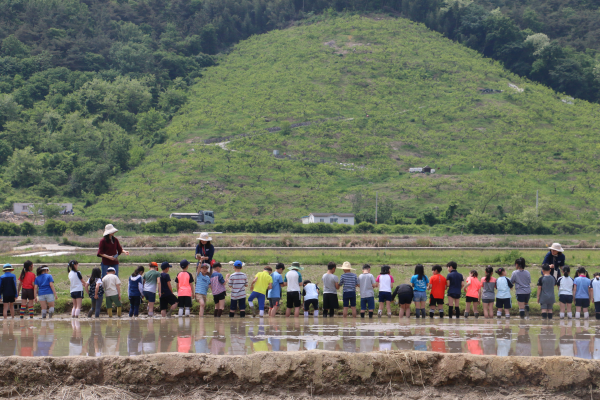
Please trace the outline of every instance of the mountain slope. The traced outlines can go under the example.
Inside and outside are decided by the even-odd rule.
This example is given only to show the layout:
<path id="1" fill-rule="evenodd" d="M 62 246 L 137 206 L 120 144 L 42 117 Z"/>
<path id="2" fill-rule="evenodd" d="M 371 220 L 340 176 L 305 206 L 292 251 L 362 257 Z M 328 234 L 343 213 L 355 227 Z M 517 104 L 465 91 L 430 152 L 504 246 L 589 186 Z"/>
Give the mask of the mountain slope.
<path id="1" fill-rule="evenodd" d="M 472 211 L 530 218 L 527 208 L 535 204 L 535 190 L 540 189 L 542 218 L 548 219 L 597 218 L 599 180 L 595 173 L 598 165 L 599 106 L 565 99 L 550 90 L 509 73 L 497 63 L 408 20 L 350 17 L 327 20 L 253 37 L 236 46 L 191 89 L 191 99 L 167 129 L 168 142 L 154 147 L 143 163 L 114 183 L 112 192 L 86 210 L 86 214 L 133 217 L 164 216 L 173 211 L 215 210 L 218 219 L 250 217 L 297 217 L 316 211 L 370 211 L 375 190 L 383 197 L 383 219 L 404 216 L 413 219 L 432 206 L 438 218 L 442 212 L 456 220 Z M 407 174 L 408 168 L 428 165 L 438 169 L 432 176 Z M 275 158 L 271 151 L 276 150 L 292 158 Z M 504 92 L 483 94 L 483 87 Z M 221 144 L 204 145 L 208 138 Z M 289 128 L 303 122 L 311 125 Z"/>

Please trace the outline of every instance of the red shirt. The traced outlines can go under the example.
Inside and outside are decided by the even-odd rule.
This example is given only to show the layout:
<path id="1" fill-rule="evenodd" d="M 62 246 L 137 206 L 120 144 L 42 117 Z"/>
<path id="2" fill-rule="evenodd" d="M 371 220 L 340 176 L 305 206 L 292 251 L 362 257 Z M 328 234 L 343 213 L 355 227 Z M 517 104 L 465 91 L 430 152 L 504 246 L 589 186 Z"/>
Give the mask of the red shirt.
<path id="1" fill-rule="evenodd" d="M 106 258 L 101 256 L 101 254 L 112 256 L 118 255 L 122 254 L 123 250 L 117 238 L 113 236 L 113 242 L 104 238 L 102 238 L 99 244 L 99 249 L 96 257 L 102 257 L 102 264 L 107 265 L 118 265 L 120 261 L 116 260 L 110 260 Z"/>
<path id="2" fill-rule="evenodd" d="M 436 274 L 438 275 L 434 275 L 430 278 L 431 290 L 430 292 L 434 299 L 443 299 L 445 295 L 446 285 L 446 278 L 440 274 Z"/>
<path id="3" fill-rule="evenodd" d="M 24 277 L 23 280 L 19 279 L 20 283 L 21 282 L 23 290 L 24 289 L 34 289 L 34 283 L 36 276 L 33 272 L 27 271 L 29 272 L 26 272 Z"/>

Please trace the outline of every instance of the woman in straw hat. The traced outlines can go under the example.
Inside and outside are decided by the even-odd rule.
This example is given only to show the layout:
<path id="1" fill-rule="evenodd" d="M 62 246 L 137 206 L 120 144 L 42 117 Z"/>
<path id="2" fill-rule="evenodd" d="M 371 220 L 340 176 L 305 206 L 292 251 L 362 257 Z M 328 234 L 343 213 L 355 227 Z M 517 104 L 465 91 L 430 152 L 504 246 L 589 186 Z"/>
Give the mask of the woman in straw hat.
<path id="1" fill-rule="evenodd" d="M 97 257 L 101 257 L 101 267 L 102 277 L 105 276 L 109 267 L 114 268 L 116 274 L 118 277 L 119 269 L 119 264 L 118 257 L 122 254 L 129 255 L 128 251 L 123 250 L 118 240 L 114 235 L 118 230 L 111 224 L 107 224 L 105 228 L 102 239 L 100 240 L 98 254 L 97 252 Z"/>
<path id="2" fill-rule="evenodd" d="M 562 247 L 559 243 L 553 243 L 549 248 L 550 251 L 545 255 L 542 265 L 546 264 L 550 266 L 550 274 L 557 279 L 561 276 L 561 270 L 565 263 L 565 258 L 564 251 Z"/>
<path id="3" fill-rule="evenodd" d="M 198 260 L 197 265 L 197 270 L 201 264 L 205 263 L 211 266 L 211 272 L 212 270 L 212 262 L 215 250 L 213 245 L 211 243 L 212 239 L 207 232 L 202 232 L 197 240 L 199 240 L 199 244 L 196 246 L 195 257 Z"/>

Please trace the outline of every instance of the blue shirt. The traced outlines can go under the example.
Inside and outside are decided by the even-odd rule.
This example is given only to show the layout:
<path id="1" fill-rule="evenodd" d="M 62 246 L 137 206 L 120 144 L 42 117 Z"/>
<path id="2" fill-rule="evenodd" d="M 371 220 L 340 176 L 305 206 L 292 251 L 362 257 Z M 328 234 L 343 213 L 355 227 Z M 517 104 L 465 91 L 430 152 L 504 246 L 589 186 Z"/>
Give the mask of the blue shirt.
<path id="1" fill-rule="evenodd" d="M 589 293 L 588 289 L 589 289 L 591 283 L 590 279 L 584 276 L 580 276 L 574 279 L 574 285 L 576 285 L 576 289 L 575 298 L 578 299 L 589 299 Z"/>
<path id="2" fill-rule="evenodd" d="M 197 275 L 196 280 L 195 293 L 206 295 L 207 295 L 208 288 L 211 282 L 210 279 L 211 278 L 207 275 L 202 275 L 201 273 Z"/>
<path id="3" fill-rule="evenodd" d="M 422 292 L 426 292 L 427 286 L 429 282 L 428 276 L 424 275 L 423 274 L 423 279 L 419 280 L 417 275 L 413 275 L 410 281 L 410 283 L 414 285 L 414 291 Z"/>
<path id="4" fill-rule="evenodd" d="M 53 294 L 52 288 L 50 287 L 50 283 L 54 283 L 53 277 L 49 273 L 45 273 L 36 277 L 34 284 L 38 286 L 38 295 L 44 295 Z"/>
<path id="5" fill-rule="evenodd" d="M 497 278 L 496 283 L 497 293 L 496 298 L 499 299 L 511 298 L 510 290 L 513 286 L 512 281 L 505 276 L 500 276 L 502 277 Z"/>
<path id="6" fill-rule="evenodd" d="M 283 283 L 283 279 L 281 275 L 277 272 L 272 272 L 271 276 L 273 280 L 272 285 L 272 289 L 268 291 L 268 298 L 281 298 L 281 286 L 279 286 Z"/>
<path id="7" fill-rule="evenodd" d="M 199 243 L 196 247 L 195 254 L 199 254 L 202 256 L 208 257 L 208 260 L 204 260 L 203 263 L 210 264 L 213 258 L 215 250 L 213 245 L 211 244 L 204 245 L 200 244 Z"/>
<path id="8" fill-rule="evenodd" d="M 18 297 L 17 290 L 17 283 L 16 276 L 10 272 L 6 272 L 1 278 L 0 283 L 0 292 L 2 296 L 11 297 Z"/>
<path id="9" fill-rule="evenodd" d="M 446 278 L 449 283 L 448 294 L 449 295 L 460 295 L 462 290 L 461 285 L 464 280 L 463 275 L 459 273 L 455 270 L 453 270 L 448 274 Z"/>

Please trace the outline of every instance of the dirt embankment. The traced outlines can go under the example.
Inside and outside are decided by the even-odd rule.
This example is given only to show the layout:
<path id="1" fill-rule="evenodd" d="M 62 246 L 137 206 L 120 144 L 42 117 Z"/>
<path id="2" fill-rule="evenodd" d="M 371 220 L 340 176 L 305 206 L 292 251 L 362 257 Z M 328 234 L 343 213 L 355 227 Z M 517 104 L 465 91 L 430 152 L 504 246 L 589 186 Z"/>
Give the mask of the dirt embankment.
<path id="1" fill-rule="evenodd" d="M 422 352 L 381 352 L 356 354 L 339 352 L 311 351 L 280 353 L 257 353 L 247 356 L 218 356 L 195 354 L 164 353 L 137 357 L 124 357 L 108 356 L 97 358 L 86 357 L 38 358 L 8 357 L 0 359 L 0 395 L 5 397 L 32 391 L 36 387 L 67 386 L 79 391 L 94 385 L 111 386 L 137 395 L 152 396 L 177 388 L 224 390 L 245 395 L 280 395 L 285 392 L 297 396 L 356 395 L 391 394 L 395 391 L 414 391 L 434 387 L 442 389 L 470 389 L 478 388 L 496 393 L 504 391 L 533 389 L 544 392 L 566 392 L 577 395 L 579 390 L 589 398 L 600 398 L 594 389 L 600 385 L 600 362 L 564 357 L 504 357 Z"/>

